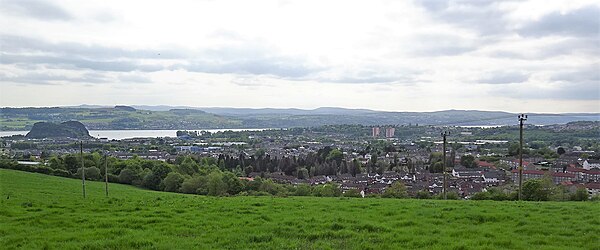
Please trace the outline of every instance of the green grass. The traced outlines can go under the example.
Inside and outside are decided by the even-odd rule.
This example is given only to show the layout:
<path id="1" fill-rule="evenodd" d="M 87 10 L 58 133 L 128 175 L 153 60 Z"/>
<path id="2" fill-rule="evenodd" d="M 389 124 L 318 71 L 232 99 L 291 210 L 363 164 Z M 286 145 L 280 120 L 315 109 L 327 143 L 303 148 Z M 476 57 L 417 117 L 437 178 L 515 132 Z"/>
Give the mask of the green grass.
<path id="1" fill-rule="evenodd" d="M 146 248 L 169 249 L 244 249 L 248 248 L 269 249 L 382 249 L 415 248 L 430 249 L 600 249 L 600 203 L 586 202 L 509 202 L 326 198 L 306 197 L 275 198 L 271 197 L 230 197 L 220 198 L 149 191 L 123 185 L 110 184 L 111 198 L 104 197 L 104 184 L 100 182 L 86 182 L 88 195 L 86 199 L 81 198 L 81 181 L 32 173 L 0 169 L 0 248 L 101 249 Z"/>

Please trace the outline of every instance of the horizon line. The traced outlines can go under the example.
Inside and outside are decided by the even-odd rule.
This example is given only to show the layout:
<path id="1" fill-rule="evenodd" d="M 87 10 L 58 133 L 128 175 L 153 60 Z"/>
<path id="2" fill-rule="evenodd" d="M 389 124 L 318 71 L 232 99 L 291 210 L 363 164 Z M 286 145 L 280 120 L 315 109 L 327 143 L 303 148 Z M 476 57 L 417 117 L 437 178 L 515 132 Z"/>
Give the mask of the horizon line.
<path id="1" fill-rule="evenodd" d="M 116 104 L 112 105 L 94 104 L 81 104 L 77 105 L 56 105 L 46 106 L 42 105 L 38 106 L 37 105 L 29 106 L 4 106 L 0 108 L 93 108 L 113 108 L 117 106 L 128 106 L 165 107 L 173 109 L 181 108 L 200 109 L 244 109 L 259 110 L 264 109 L 287 110 L 291 110 L 314 111 L 320 109 L 329 108 L 349 110 L 360 110 L 378 112 L 401 113 L 430 113 L 450 111 L 469 111 L 492 112 L 502 112 L 514 114 L 590 114 L 596 114 L 600 115 L 600 111 L 596 112 L 537 112 L 533 111 L 529 112 L 525 111 L 516 112 L 512 111 L 476 109 L 458 109 L 454 108 L 438 110 L 420 111 L 409 111 L 405 110 L 401 111 L 395 110 L 381 110 L 366 108 L 331 106 L 322 106 L 314 108 L 283 107 L 248 107 L 204 106 L 205 107 L 183 105 L 149 104 Z M 98 106 L 96 107 L 81 107 L 83 106 Z M 141 110 L 148 110 L 146 109 L 138 109 Z"/>

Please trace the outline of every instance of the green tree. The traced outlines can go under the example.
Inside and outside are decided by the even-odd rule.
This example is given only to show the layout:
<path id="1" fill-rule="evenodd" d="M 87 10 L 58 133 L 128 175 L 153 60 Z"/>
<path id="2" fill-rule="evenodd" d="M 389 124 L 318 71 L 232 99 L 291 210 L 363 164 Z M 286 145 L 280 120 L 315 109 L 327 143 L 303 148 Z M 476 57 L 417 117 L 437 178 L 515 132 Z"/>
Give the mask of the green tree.
<path id="1" fill-rule="evenodd" d="M 158 162 L 157 164 L 152 167 L 151 171 L 149 171 L 145 174 L 143 179 L 142 181 L 142 185 L 147 188 L 154 190 L 160 190 L 160 184 L 165 177 L 166 179 L 166 177 L 171 170 L 171 169 L 167 163 L 162 162 Z"/>
<path id="2" fill-rule="evenodd" d="M 361 164 L 357 159 L 353 159 L 352 162 L 352 163 L 349 168 L 349 172 L 352 176 L 356 176 L 358 174 L 362 173 Z"/>
<path id="3" fill-rule="evenodd" d="M 400 181 L 395 181 L 390 187 L 386 188 L 382 196 L 382 197 L 387 198 L 404 198 L 408 197 L 407 189 L 404 184 Z"/>
<path id="4" fill-rule="evenodd" d="M 90 168 L 85 168 L 85 173 L 86 179 L 93 180 L 100 180 L 101 178 L 100 169 L 96 167 L 88 167 Z"/>
<path id="5" fill-rule="evenodd" d="M 223 180 L 224 182 L 227 187 L 227 193 L 231 195 L 235 195 L 241 192 L 244 188 L 244 184 L 236 175 L 231 172 L 226 171 L 228 172 L 224 172 L 223 176 Z"/>
<path id="6" fill-rule="evenodd" d="M 208 195 L 215 196 L 222 196 L 226 194 L 227 194 L 227 186 L 225 182 L 223 180 L 223 174 L 219 171 L 212 171 L 208 176 L 207 184 L 208 190 Z"/>
<path id="7" fill-rule="evenodd" d="M 49 167 L 53 169 L 65 169 L 65 167 L 60 157 L 53 156 L 49 159 L 48 163 Z"/>
<path id="8" fill-rule="evenodd" d="M 310 178 L 309 175 L 309 173 L 307 169 L 305 168 L 299 168 L 297 171 L 297 178 L 300 179 L 306 179 Z"/>
<path id="9" fill-rule="evenodd" d="M 138 177 L 137 172 L 136 174 L 133 170 L 129 169 L 126 168 L 121 171 L 118 176 L 119 182 L 125 184 L 132 184 L 134 180 L 136 180 Z"/>
<path id="10" fill-rule="evenodd" d="M 343 153 L 338 149 L 334 149 L 330 151 L 326 158 L 326 160 L 330 161 L 334 161 L 339 165 L 343 159 Z"/>
<path id="11" fill-rule="evenodd" d="M 519 155 L 519 151 L 520 145 L 519 143 L 511 143 L 508 148 L 508 155 L 511 156 L 517 156 Z M 529 150 L 524 144 L 523 149 L 523 153 L 524 155 L 528 155 L 529 154 Z"/>
<path id="12" fill-rule="evenodd" d="M 442 161 L 438 161 L 430 165 L 430 169 L 429 169 L 431 173 L 442 173 L 443 171 L 443 163 Z"/>
<path id="13" fill-rule="evenodd" d="M 475 157 L 472 155 L 462 155 L 460 159 L 461 165 L 462 165 L 468 168 L 473 168 L 477 167 L 477 163 L 475 161 Z"/>
<path id="14" fill-rule="evenodd" d="M 167 174 L 167 176 L 161 182 L 160 186 L 161 186 L 163 191 L 172 192 L 176 192 L 180 191 L 180 189 L 184 180 L 184 176 L 179 173 L 175 172 L 171 172 Z"/>
<path id="15" fill-rule="evenodd" d="M 181 186 L 181 190 L 183 193 L 194 194 L 207 194 L 207 191 L 202 192 L 204 191 L 202 190 L 207 190 L 206 186 L 207 181 L 207 177 L 205 176 L 195 175 L 190 178 L 185 179 L 182 184 Z"/>
<path id="16" fill-rule="evenodd" d="M 189 156 L 186 156 L 176 168 L 179 173 L 186 175 L 193 175 L 193 174 L 198 172 L 199 168 L 199 167 L 198 163 Z"/>
<path id="17" fill-rule="evenodd" d="M 541 179 L 531 179 L 526 181 L 523 185 L 522 196 L 523 194 L 523 199 L 531 201 L 545 201 L 549 200 L 552 193 L 552 182 L 546 178 Z"/>
<path id="18" fill-rule="evenodd" d="M 78 169 L 78 168 L 82 167 L 79 164 L 79 160 L 75 155 L 69 154 L 64 157 L 64 165 L 66 169 L 67 170 L 72 173 L 76 173 Z"/>

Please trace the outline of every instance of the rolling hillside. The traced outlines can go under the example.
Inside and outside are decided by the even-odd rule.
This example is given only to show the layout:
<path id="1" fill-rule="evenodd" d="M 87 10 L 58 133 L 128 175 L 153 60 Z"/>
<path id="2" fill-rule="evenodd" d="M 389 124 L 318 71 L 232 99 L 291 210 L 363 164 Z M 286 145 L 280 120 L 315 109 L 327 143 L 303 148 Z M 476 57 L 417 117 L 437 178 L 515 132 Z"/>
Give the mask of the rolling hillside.
<path id="1" fill-rule="evenodd" d="M 495 111 L 453 110 L 430 112 L 388 112 L 363 109 L 350 109 L 326 107 L 311 110 L 287 109 L 209 108 L 155 106 L 133 106 L 100 107 L 87 105 L 82 107 L 26 108 L 0 108 L 0 130 L 4 131 L 19 130 L 29 130 L 35 122 L 51 122 L 58 123 L 71 120 L 81 121 L 90 130 L 149 129 L 186 129 L 191 130 L 221 128 L 276 128 L 309 127 L 325 125 L 353 124 L 370 125 L 406 125 L 410 124 L 431 125 L 466 126 L 509 125 L 516 124 L 517 114 Z M 574 121 L 600 121 L 600 114 L 529 114 L 528 124 L 543 125 L 562 124 Z M 135 107 L 146 109 L 135 109 Z"/>
<path id="2" fill-rule="evenodd" d="M 25 248 L 30 249 L 128 249 L 132 248 L 187 249 L 394 249 L 402 248 L 425 249 L 597 249 L 600 244 L 600 204 L 591 202 L 517 202 L 417 200 L 297 197 L 278 198 L 274 197 L 210 197 L 149 191 L 123 185 L 110 184 L 110 197 L 104 197 L 104 183 L 87 181 L 87 198 L 83 199 L 81 193 L 81 181 L 32 173 L 0 169 L 0 245 L 5 249 Z"/>

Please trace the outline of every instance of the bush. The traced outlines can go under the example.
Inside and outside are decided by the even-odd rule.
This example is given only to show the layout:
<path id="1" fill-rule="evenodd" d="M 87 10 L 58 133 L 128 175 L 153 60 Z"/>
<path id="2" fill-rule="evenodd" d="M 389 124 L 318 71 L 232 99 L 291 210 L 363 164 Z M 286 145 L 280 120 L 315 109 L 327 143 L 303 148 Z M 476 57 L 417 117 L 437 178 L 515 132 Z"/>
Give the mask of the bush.
<path id="1" fill-rule="evenodd" d="M 33 172 L 45 174 L 50 174 L 52 170 L 51 168 L 43 166 L 39 165 L 41 166 L 31 166 L 30 169 L 31 167 L 30 171 Z"/>
<path id="2" fill-rule="evenodd" d="M 2 159 L 1 161 L 0 159 L 0 168 L 9 169 L 17 169 L 18 165 L 17 161 L 10 160 L 6 159 Z"/>
<path id="3" fill-rule="evenodd" d="M 354 189 L 351 189 L 347 190 L 347 191 L 343 193 L 343 197 L 350 197 L 361 198 L 362 196 L 358 190 Z"/>
<path id="4" fill-rule="evenodd" d="M 404 184 L 400 181 L 395 181 L 391 186 L 386 189 L 382 195 L 383 198 L 404 198 L 408 197 L 407 190 Z"/>
<path id="5" fill-rule="evenodd" d="M 119 176 L 109 173 L 108 174 L 108 181 L 112 183 L 119 183 Z"/>
<path id="6" fill-rule="evenodd" d="M 491 188 L 484 192 L 475 193 L 475 194 L 471 196 L 472 201 L 473 200 L 493 200 L 497 201 L 508 200 L 511 198 L 500 189 L 496 188 Z"/>
<path id="7" fill-rule="evenodd" d="M 274 182 L 270 179 L 269 179 L 262 181 L 262 182 L 259 187 L 259 191 L 264 192 L 266 192 L 272 195 L 276 195 L 281 193 L 285 193 L 286 191 L 281 185 Z"/>
<path id="8" fill-rule="evenodd" d="M 575 201 L 586 201 L 589 199 L 589 195 L 587 189 L 583 187 L 581 187 L 577 189 L 575 193 L 571 194 L 570 199 L 570 200 Z"/>
<path id="9" fill-rule="evenodd" d="M 256 196 L 273 196 L 270 193 L 262 191 L 257 191 L 259 192 L 250 192 L 251 195 Z"/>
<path id="10" fill-rule="evenodd" d="M 185 179 L 182 184 L 181 187 L 181 192 L 191 194 L 205 194 L 208 192 L 198 192 L 198 190 L 202 188 L 204 191 L 206 188 L 206 184 L 207 178 L 203 176 L 195 175 L 190 178 Z"/>
<path id="11" fill-rule="evenodd" d="M 337 197 L 341 196 L 342 193 L 340 188 L 339 188 L 337 184 L 333 183 L 329 183 L 321 186 L 315 187 L 315 190 L 316 196 L 325 197 Z"/>
<path id="12" fill-rule="evenodd" d="M 95 170 L 90 170 L 90 168 L 85 168 L 85 179 L 88 180 L 97 180 L 100 178 L 99 169 L 95 168 L 98 170 L 98 172 L 95 172 Z M 76 178 L 81 178 L 82 174 L 81 168 L 79 168 L 73 177 Z M 92 167 L 94 168 L 96 167 Z"/>
<path id="13" fill-rule="evenodd" d="M 125 168 L 127 169 L 123 169 L 118 176 L 119 182 L 125 184 L 132 184 L 134 180 L 138 179 L 139 178 L 135 172 L 133 170 L 129 169 Z"/>
<path id="14" fill-rule="evenodd" d="M 535 201 L 548 201 L 552 193 L 552 188 L 553 184 L 547 180 L 543 179 L 531 179 L 526 181 L 523 185 L 522 196 L 524 200 Z"/>
<path id="15" fill-rule="evenodd" d="M 101 178 L 100 169 L 96 167 L 88 167 L 90 168 L 85 168 L 85 175 L 86 179 L 91 180 L 100 180 Z"/>
<path id="16" fill-rule="evenodd" d="M 448 200 L 459 200 L 460 198 L 459 194 L 456 192 L 447 192 L 447 196 L 446 194 Z"/>
<path id="17" fill-rule="evenodd" d="M 164 180 L 161 181 L 160 185 L 163 191 L 172 192 L 178 192 L 180 189 L 184 180 L 184 176 L 177 172 L 171 172 L 169 173 L 168 173 Z"/>
<path id="18" fill-rule="evenodd" d="M 296 188 L 294 194 L 296 196 L 310 196 L 312 192 L 311 187 L 310 185 L 306 184 L 299 184 Z"/>
<path id="19" fill-rule="evenodd" d="M 430 199 L 431 197 L 430 193 L 428 191 L 422 190 L 417 192 L 415 198 L 420 199 Z"/>
<path id="20" fill-rule="evenodd" d="M 480 193 L 476 193 L 471 196 L 471 200 L 491 200 L 491 197 L 488 192 L 478 192 Z"/>
<path id="21" fill-rule="evenodd" d="M 61 169 L 52 169 L 51 174 L 55 176 L 68 177 L 72 177 L 71 173 L 68 171 Z"/>
<path id="22" fill-rule="evenodd" d="M 446 195 L 446 199 L 449 200 L 456 200 L 460 199 L 460 197 L 458 193 L 456 192 L 447 192 Z M 436 194 L 435 199 L 440 199 L 440 200 L 444 199 L 443 193 L 441 193 L 437 195 Z"/>

